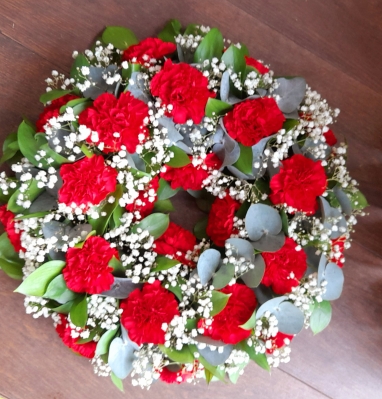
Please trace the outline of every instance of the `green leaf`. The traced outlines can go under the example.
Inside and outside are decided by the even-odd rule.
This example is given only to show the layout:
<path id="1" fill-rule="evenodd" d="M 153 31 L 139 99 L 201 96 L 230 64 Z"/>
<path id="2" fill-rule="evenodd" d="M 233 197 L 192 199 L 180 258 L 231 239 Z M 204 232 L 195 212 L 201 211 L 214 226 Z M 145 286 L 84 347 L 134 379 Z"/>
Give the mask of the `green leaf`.
<path id="1" fill-rule="evenodd" d="M 64 96 L 65 95 L 71 93 L 71 90 L 67 90 L 55 89 L 48 92 L 47 92 L 40 96 L 40 102 L 46 105 L 47 102 L 57 99 Z"/>
<path id="2" fill-rule="evenodd" d="M 208 236 L 206 232 L 206 228 L 208 223 L 208 217 L 207 217 L 198 221 L 195 225 L 193 231 L 195 236 L 200 240 L 204 239 L 202 238 L 208 239 Z"/>
<path id="3" fill-rule="evenodd" d="M 19 146 L 17 137 L 17 133 L 10 133 L 4 141 L 3 146 L 3 154 L 0 160 L 0 164 L 1 164 L 10 159 L 19 151 Z"/>
<path id="4" fill-rule="evenodd" d="M 66 283 L 62 274 L 60 274 L 52 280 L 49 284 L 46 291 L 43 296 L 45 298 L 52 299 L 62 304 L 64 304 L 77 298 L 79 295 L 72 291 L 68 288 Z"/>
<path id="5" fill-rule="evenodd" d="M 118 205 L 113 212 L 113 214 L 112 214 L 115 227 L 119 227 L 121 224 L 121 220 L 120 220 L 122 216 L 126 211 L 125 209 Z"/>
<path id="6" fill-rule="evenodd" d="M 27 190 L 23 192 L 24 196 L 24 200 L 30 200 L 33 204 L 33 201 L 46 189 L 44 188 L 38 188 L 38 184 L 37 180 L 33 179 L 32 178 L 29 182 L 29 186 Z M 21 213 L 26 213 L 29 211 L 26 209 L 22 206 L 17 204 L 16 202 L 20 193 L 20 190 L 16 190 L 9 199 L 7 209 L 11 211 L 16 214 Z"/>
<path id="7" fill-rule="evenodd" d="M 232 109 L 232 105 L 231 105 L 227 103 L 216 99 L 210 98 L 209 98 L 206 105 L 205 112 L 207 117 L 219 116 L 223 116 L 224 115 Z"/>
<path id="8" fill-rule="evenodd" d="M 370 206 L 369 205 L 366 198 L 361 192 L 361 191 L 358 190 L 354 193 L 350 193 L 351 195 L 351 199 L 350 197 L 352 208 L 355 210 L 361 210 L 368 206 Z"/>
<path id="9" fill-rule="evenodd" d="M 117 26 L 109 26 L 103 31 L 102 38 L 103 42 L 107 44 L 111 43 L 114 47 L 120 50 L 124 50 L 133 45 L 138 43 L 138 40 L 134 34 L 131 30 L 123 27 Z"/>
<path id="10" fill-rule="evenodd" d="M 181 23 L 176 19 L 171 19 L 165 26 L 163 30 L 158 34 L 158 38 L 165 42 L 169 42 L 176 43 L 174 38 L 180 34 L 181 27 Z"/>
<path id="11" fill-rule="evenodd" d="M 183 293 L 180 287 L 179 280 L 178 283 L 176 286 L 172 286 L 170 283 L 168 288 L 166 288 L 166 289 L 171 292 L 177 297 L 179 301 L 182 301 L 183 299 Z"/>
<path id="12" fill-rule="evenodd" d="M 288 217 L 286 213 L 282 208 L 280 211 L 280 214 L 282 222 L 282 230 L 286 236 L 289 236 L 289 232 Z"/>
<path id="13" fill-rule="evenodd" d="M 329 324 L 331 319 L 332 313 L 332 309 L 331 305 L 329 301 L 324 301 L 320 302 L 315 302 L 314 309 L 310 318 L 310 326 L 313 333 L 316 334 L 324 330 Z"/>
<path id="14" fill-rule="evenodd" d="M 128 81 L 131 77 L 134 72 L 139 72 L 141 69 L 141 65 L 137 63 L 133 63 L 129 62 L 128 64 L 128 68 L 122 68 L 122 78 Z M 124 92 L 128 91 L 128 84 L 127 84 L 125 89 Z"/>
<path id="15" fill-rule="evenodd" d="M 169 348 L 168 348 L 163 345 L 158 345 L 159 349 L 168 357 L 173 361 L 181 364 L 192 363 L 194 362 L 194 358 L 193 353 L 192 354 L 188 345 L 184 345 L 182 349 L 179 351 Z"/>
<path id="16" fill-rule="evenodd" d="M 167 181 L 160 177 L 159 182 L 159 187 L 157 193 L 158 200 L 165 200 L 175 196 L 180 189 L 180 187 L 176 189 L 172 189 L 170 185 Z"/>
<path id="17" fill-rule="evenodd" d="M 249 356 L 251 360 L 252 360 L 266 371 L 270 371 L 270 367 L 267 360 L 267 356 L 264 354 L 258 353 L 258 355 L 255 351 L 253 346 L 249 346 L 245 341 L 241 341 L 237 346 L 239 349 L 245 351 Z"/>
<path id="18" fill-rule="evenodd" d="M 188 24 L 184 32 L 184 35 L 192 35 L 197 36 L 195 35 L 205 36 L 205 33 L 201 31 L 200 26 L 201 25 L 193 24 Z"/>
<path id="19" fill-rule="evenodd" d="M 170 259 L 165 256 L 157 256 L 156 261 L 156 267 L 150 270 L 156 272 L 158 271 L 167 270 L 171 268 L 176 265 L 182 263 L 175 259 Z"/>
<path id="20" fill-rule="evenodd" d="M 204 369 L 205 375 L 205 377 L 207 385 L 209 385 L 214 375 L 206 368 Z"/>
<path id="21" fill-rule="evenodd" d="M 243 144 L 239 143 L 240 151 L 240 156 L 236 163 L 232 165 L 234 166 L 242 172 L 246 174 L 252 174 L 252 169 L 253 159 L 252 148 L 248 146 L 244 146 Z"/>
<path id="22" fill-rule="evenodd" d="M 256 311 L 254 311 L 250 318 L 242 325 L 240 325 L 240 327 L 246 330 L 252 330 L 256 325 Z"/>
<path id="23" fill-rule="evenodd" d="M 206 35 L 200 43 L 197 48 L 194 55 L 194 62 L 202 64 L 206 60 L 211 61 L 216 56 L 219 60 L 222 55 L 224 47 L 224 43 L 222 33 L 216 28 L 212 28 Z"/>
<path id="24" fill-rule="evenodd" d="M 104 204 L 96 208 L 99 215 L 99 219 L 94 219 L 88 216 L 88 221 L 91 225 L 98 235 L 102 236 L 107 226 L 111 216 L 113 212 L 118 205 L 119 201 L 123 194 L 123 189 L 121 185 L 117 185 L 116 190 L 105 199 Z M 112 196 L 115 199 L 113 203 L 109 203 L 108 198 Z M 105 212 L 106 216 L 100 216 Z"/>
<path id="25" fill-rule="evenodd" d="M 96 355 L 100 356 L 107 353 L 109 349 L 110 344 L 112 340 L 116 334 L 118 329 L 114 329 L 112 330 L 107 330 L 101 337 L 97 344 L 96 351 Z"/>
<path id="26" fill-rule="evenodd" d="M 76 344 L 84 344 L 93 341 L 94 337 L 99 333 L 99 328 L 95 328 L 91 330 L 89 336 L 86 338 L 79 338 L 76 340 Z"/>
<path id="27" fill-rule="evenodd" d="M 212 316 L 214 316 L 221 312 L 225 307 L 226 306 L 231 295 L 232 294 L 225 294 L 221 292 L 213 290 L 212 293 L 211 301 L 213 306 L 212 310 L 210 314 Z"/>
<path id="28" fill-rule="evenodd" d="M 174 206 L 172 204 L 171 200 L 167 199 L 165 200 L 157 200 L 154 204 L 154 209 L 155 211 L 164 213 L 171 212 L 175 210 Z"/>
<path id="29" fill-rule="evenodd" d="M 205 369 L 209 371 L 212 375 L 221 381 L 225 382 L 225 372 L 221 369 L 218 367 L 213 366 L 199 353 L 198 361 L 203 365 Z M 194 345 L 189 345 L 191 352 L 193 353 L 198 351 L 197 347 Z"/>
<path id="30" fill-rule="evenodd" d="M 35 159 L 36 152 L 40 149 L 38 144 L 35 138 L 35 130 L 24 120 L 19 126 L 17 136 L 18 134 L 18 142 L 20 150 L 22 153 L 33 165 L 38 166 L 40 162 Z"/>
<path id="31" fill-rule="evenodd" d="M 187 319 L 186 325 L 186 329 L 189 331 L 190 331 L 197 328 L 197 320 L 195 319 Z"/>
<path id="32" fill-rule="evenodd" d="M 54 163 L 49 164 L 53 167 L 57 167 L 63 164 L 68 163 L 72 163 L 68 159 L 57 153 L 53 150 L 50 147 L 48 143 L 47 143 L 40 145 L 40 149 L 45 151 L 46 153 L 46 158 L 52 158 L 54 161 Z"/>
<path id="33" fill-rule="evenodd" d="M 65 265 L 65 261 L 50 261 L 42 265 L 29 275 L 15 291 L 22 294 L 27 295 L 42 297 L 45 293 L 47 289 L 50 282 L 59 274 L 60 274 Z"/>
<path id="34" fill-rule="evenodd" d="M 15 220 L 22 220 L 32 218 L 38 218 L 43 217 L 50 213 L 49 211 L 41 211 L 43 212 L 38 212 L 31 214 L 15 217 Z"/>
<path id="35" fill-rule="evenodd" d="M 70 311 L 74 303 L 74 299 L 73 301 L 70 301 L 57 307 L 53 307 L 52 310 L 56 311 L 57 313 L 68 314 L 69 314 Z"/>
<path id="36" fill-rule="evenodd" d="M 246 62 L 244 56 L 245 51 L 243 49 L 239 49 L 239 48 L 232 44 L 224 53 L 222 57 L 222 60 L 228 68 L 231 68 L 233 72 L 234 72 L 241 76 L 241 79 L 243 79 L 246 68 Z"/>
<path id="37" fill-rule="evenodd" d="M 191 163 L 190 159 L 186 152 L 181 149 L 180 148 L 175 146 L 171 146 L 170 148 L 169 146 L 169 151 L 174 152 L 174 157 L 166 164 L 172 167 L 177 168 L 185 166 Z"/>
<path id="38" fill-rule="evenodd" d="M 60 114 L 64 113 L 68 107 L 74 108 L 79 105 L 84 105 L 86 104 L 88 106 L 92 104 L 92 102 L 87 98 L 76 98 L 78 99 L 71 100 L 64 105 L 60 108 Z M 77 113 L 76 115 L 78 115 Z"/>
<path id="39" fill-rule="evenodd" d="M 124 392 L 123 381 L 119 378 L 111 371 L 111 372 L 110 376 L 113 383 L 121 392 Z"/>
<path id="40" fill-rule="evenodd" d="M 70 311 L 70 318 L 72 323 L 78 327 L 83 328 L 86 326 L 87 318 L 88 320 L 87 305 L 87 300 L 86 295 L 82 295 L 74 301 L 73 305 Z"/>
<path id="41" fill-rule="evenodd" d="M 246 201 L 242 203 L 239 209 L 236 213 L 235 216 L 237 216 L 239 218 L 244 219 L 251 204 L 250 202 Z"/>
<path id="42" fill-rule="evenodd" d="M 71 69 L 70 73 L 70 77 L 81 83 L 83 83 L 86 77 L 82 76 L 81 69 L 84 66 L 90 67 L 90 63 L 88 60 L 82 53 L 78 54 L 73 63 Z"/>
<path id="43" fill-rule="evenodd" d="M 90 158 L 95 155 L 94 154 L 85 143 L 81 145 L 81 148 L 80 148 L 83 153 L 86 157 Z"/>
<path id="44" fill-rule="evenodd" d="M 133 226 L 134 227 L 130 230 L 136 234 L 138 228 L 149 231 L 150 235 L 151 235 L 156 239 L 160 237 L 167 229 L 169 225 L 169 216 L 165 214 L 159 213 L 155 213 L 150 215 L 145 218 L 139 223 Z"/>
<path id="45" fill-rule="evenodd" d="M 287 131 L 287 132 L 298 125 L 299 124 L 299 120 L 292 119 L 288 119 L 283 123 L 283 127 L 281 127 Z"/>
<path id="46" fill-rule="evenodd" d="M 122 265 L 121 261 L 114 256 L 113 256 L 111 260 L 109 261 L 108 265 L 113 268 L 113 275 L 122 277 L 126 277 L 126 270 Z"/>
<path id="47" fill-rule="evenodd" d="M 7 233 L 4 232 L 0 237 L 0 268 L 10 277 L 16 279 L 22 279 L 23 275 L 22 268 L 24 264 L 23 260 L 20 259 L 17 252 L 15 251 L 13 246 L 9 240 Z"/>

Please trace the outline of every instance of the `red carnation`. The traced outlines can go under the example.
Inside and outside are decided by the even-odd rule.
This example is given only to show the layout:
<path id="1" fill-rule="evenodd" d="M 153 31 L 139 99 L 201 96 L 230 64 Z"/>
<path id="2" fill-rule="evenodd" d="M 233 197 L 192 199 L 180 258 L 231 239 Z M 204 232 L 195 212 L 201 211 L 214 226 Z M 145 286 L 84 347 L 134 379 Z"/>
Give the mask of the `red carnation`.
<path id="1" fill-rule="evenodd" d="M 63 342 L 66 346 L 70 348 L 75 352 L 81 355 L 90 359 L 94 357 L 97 345 L 97 342 L 93 341 L 88 342 L 83 344 L 79 344 L 75 343 L 80 339 L 78 338 L 72 338 L 71 333 L 72 330 L 66 316 L 62 314 L 59 314 L 60 318 L 60 323 L 58 323 L 56 327 L 56 331 Z"/>
<path id="2" fill-rule="evenodd" d="M 289 340 L 289 343 L 294 337 L 294 335 L 290 335 L 282 333 L 283 332 L 278 332 L 276 336 L 271 340 L 272 342 L 272 346 L 271 348 L 267 348 L 266 351 L 268 354 L 272 354 L 274 351 L 285 346 L 286 344 L 286 340 Z"/>
<path id="3" fill-rule="evenodd" d="M 239 201 L 235 200 L 227 193 L 225 197 L 221 199 L 217 197 L 214 201 L 211 208 L 208 218 L 206 233 L 217 246 L 223 247 L 227 239 L 237 232 L 234 228 L 234 220 L 235 212 L 239 209 L 241 205 Z"/>
<path id="4" fill-rule="evenodd" d="M 192 233 L 185 229 L 179 226 L 172 222 L 170 222 L 169 226 L 163 235 L 158 238 L 155 242 L 155 252 L 161 255 L 171 255 L 180 262 L 187 265 L 192 266 L 196 266 L 192 260 L 185 258 L 188 251 L 193 251 L 196 244 L 196 237 Z"/>
<path id="5" fill-rule="evenodd" d="M 149 63 L 152 58 L 157 60 L 163 58 L 165 55 L 170 54 L 176 51 L 176 44 L 169 42 L 164 42 L 158 38 L 148 38 L 135 45 L 129 47 L 123 52 L 122 60 L 141 64 L 142 65 Z"/>
<path id="6" fill-rule="evenodd" d="M 285 118 L 283 114 L 278 107 L 276 101 L 272 98 L 259 98 L 255 99 L 249 99 L 235 105 L 231 111 L 227 113 L 223 120 L 227 132 L 232 138 L 246 146 L 252 146 L 256 144 L 262 139 L 271 135 L 277 132 L 282 128 Z"/>
<path id="7" fill-rule="evenodd" d="M 21 237 L 21 231 L 15 228 L 15 222 L 14 220 L 15 216 L 12 212 L 7 210 L 7 205 L 2 205 L 0 208 L 0 222 L 3 224 L 9 240 L 13 246 L 15 251 L 17 252 L 21 251 L 25 251 L 25 248 L 21 244 L 20 235 Z"/>
<path id="8" fill-rule="evenodd" d="M 126 92 L 121 94 L 118 100 L 113 94 L 105 93 L 97 97 L 92 106 L 84 110 L 79 117 L 79 123 L 98 133 L 98 140 L 93 141 L 91 134 L 87 139 L 88 142 L 97 144 L 104 143 L 104 153 L 120 151 L 122 145 L 126 146 L 128 153 L 134 153 L 140 141 L 140 134 L 144 139 L 149 133 L 147 128 L 144 124 L 144 120 L 148 115 L 148 106 L 142 101 L 132 96 L 130 92 Z"/>
<path id="9" fill-rule="evenodd" d="M 336 239 L 331 240 L 331 255 L 330 261 L 335 263 L 340 267 L 342 268 L 344 264 L 345 260 L 344 254 L 343 254 L 345 247 L 344 243 L 345 245 L 346 238 L 342 236 Z"/>
<path id="10" fill-rule="evenodd" d="M 60 169 L 60 175 L 63 180 L 63 184 L 58 194 L 59 202 L 69 205 L 74 203 L 78 206 L 85 205 L 85 210 L 91 204 L 96 205 L 103 201 L 107 195 L 115 191 L 116 185 L 117 171 L 109 166 L 105 165 L 102 155 L 95 155 L 90 158 L 86 157 L 74 163 L 62 165 Z"/>
<path id="11" fill-rule="evenodd" d="M 113 256 L 119 257 L 117 249 L 111 247 L 109 242 L 102 237 L 92 236 L 86 240 L 82 248 L 69 248 L 66 254 L 66 264 L 63 270 L 63 276 L 69 289 L 75 292 L 81 293 L 96 294 L 109 290 L 114 280 L 112 273 L 113 269 L 108 264 Z"/>
<path id="12" fill-rule="evenodd" d="M 291 292 L 292 288 L 298 285 L 300 280 L 304 275 L 307 268 L 307 256 L 303 250 L 297 251 L 296 248 L 297 244 L 292 238 L 287 237 L 283 246 L 281 249 L 273 253 L 267 252 L 262 253 L 266 266 L 265 273 L 262 282 L 265 286 L 270 286 L 275 293 L 281 295 Z"/>
<path id="13" fill-rule="evenodd" d="M 37 132 L 46 132 L 44 127 L 50 118 L 57 117 L 60 115 L 60 108 L 65 105 L 70 101 L 79 98 L 78 96 L 69 94 L 63 96 L 52 101 L 50 105 L 46 106 L 43 111 L 39 116 L 39 118 L 36 123 Z"/>
<path id="14" fill-rule="evenodd" d="M 217 94 L 208 89 L 208 80 L 200 71 L 186 63 L 173 64 L 171 60 L 166 61 L 161 71 L 155 75 L 151 82 L 151 91 L 154 96 L 159 97 L 164 105 L 172 105 L 172 115 L 175 123 L 184 123 L 191 118 L 196 125 L 201 122 L 205 114 L 205 107 L 209 98 L 214 98 Z"/>
<path id="15" fill-rule="evenodd" d="M 222 341 L 227 344 L 236 344 L 247 338 L 251 335 L 251 331 L 243 329 L 239 326 L 247 322 L 255 310 L 257 305 L 257 301 L 254 293 L 249 287 L 237 283 L 223 288 L 220 292 L 231 295 L 224 309 L 214 317 L 211 326 L 204 325 L 204 335 L 208 336 L 215 340 Z"/>
<path id="16" fill-rule="evenodd" d="M 270 69 L 257 60 L 251 57 L 247 56 L 245 56 L 246 65 L 254 67 L 260 74 L 264 74 L 269 72 Z"/>
<path id="17" fill-rule="evenodd" d="M 337 142 L 337 139 L 332 130 L 329 129 L 328 131 L 323 134 L 325 138 L 326 143 L 330 146 L 334 146 Z"/>
<path id="18" fill-rule="evenodd" d="M 163 368 L 160 372 L 160 380 L 169 384 L 174 384 L 172 383 L 180 384 L 187 381 L 189 378 L 193 378 L 196 370 L 195 369 L 195 365 L 193 370 L 192 371 L 188 371 L 185 366 L 186 365 L 182 365 L 180 369 L 176 371 L 171 370 L 169 367 L 163 367 Z"/>
<path id="19" fill-rule="evenodd" d="M 324 193 L 327 185 L 327 180 L 325 170 L 322 166 L 320 161 L 316 162 L 299 154 L 297 154 L 281 162 L 283 163 L 279 173 L 273 176 L 270 182 L 271 193 L 268 198 L 275 204 L 286 204 L 298 210 L 310 214 L 314 213 L 317 208 L 317 197 Z"/>
<path id="20" fill-rule="evenodd" d="M 139 196 L 135 199 L 133 203 L 126 205 L 126 210 L 133 213 L 139 211 L 142 219 L 152 213 L 157 197 L 156 193 L 157 193 L 159 186 L 159 178 L 156 176 L 149 182 L 144 190 L 139 191 Z M 154 198 L 154 201 L 150 201 L 149 198 Z"/>
<path id="21" fill-rule="evenodd" d="M 203 181 L 209 176 L 209 170 L 215 170 L 219 169 L 222 163 L 220 159 L 215 154 L 211 153 L 207 155 L 202 164 L 195 166 L 192 162 L 185 166 L 179 168 L 175 168 L 165 165 L 166 172 L 160 172 L 162 178 L 171 183 L 171 188 L 174 189 L 180 187 L 186 190 L 201 190 Z M 193 157 L 189 156 L 191 162 Z"/>
<path id="22" fill-rule="evenodd" d="M 123 311 L 121 318 L 122 325 L 127 329 L 130 339 L 139 345 L 144 343 L 161 344 L 165 344 L 165 331 L 161 328 L 164 323 L 169 324 L 174 317 L 179 315 L 178 304 L 173 294 L 161 286 L 160 281 L 156 280 L 153 284 L 144 283 L 143 290 L 137 289 L 132 292 L 127 299 L 121 300 L 120 307 Z"/>

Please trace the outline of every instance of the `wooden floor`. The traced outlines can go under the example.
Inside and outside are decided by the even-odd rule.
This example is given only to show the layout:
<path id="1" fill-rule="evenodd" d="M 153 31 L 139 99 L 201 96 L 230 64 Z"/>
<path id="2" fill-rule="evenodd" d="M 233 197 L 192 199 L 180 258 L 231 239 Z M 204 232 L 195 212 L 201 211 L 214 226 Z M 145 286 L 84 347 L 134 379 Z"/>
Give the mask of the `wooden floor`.
<path id="1" fill-rule="evenodd" d="M 76 0 L 0 0 L 0 141 L 18 126 L 22 114 L 35 121 L 41 109 L 38 99 L 45 87 L 44 81 L 52 69 L 67 73 L 70 68 L 72 51 L 85 49 L 105 25 L 124 25 L 132 29 L 141 38 L 157 33 L 167 19 L 177 17 L 185 24 L 193 22 L 219 27 L 227 38 L 246 43 L 254 57 L 266 60 L 279 75 L 301 75 L 334 106 L 342 111 L 334 129 L 336 134 L 347 139 L 350 147 L 349 164 L 352 175 L 359 181 L 372 206 L 368 209 L 370 216 L 360 221 L 345 267 L 346 284 L 343 296 L 334 305 L 333 321 L 327 330 L 315 337 L 306 331 L 292 343 L 292 362 L 269 375 L 252 364 L 236 385 L 225 386 L 213 383 L 208 389 L 203 384 L 171 387 L 158 383 L 148 392 L 127 385 L 125 394 L 118 392 L 107 379 L 95 377 L 87 360 L 74 355 L 62 345 L 48 320 L 35 320 L 25 314 L 22 297 L 12 292 L 18 284 L 0 272 L 0 395 L 10 399 L 37 399 L 172 398 L 188 398 L 197 397 L 291 399 L 375 399 L 382 398 L 382 113 L 382 0 L 188 0 Z"/>

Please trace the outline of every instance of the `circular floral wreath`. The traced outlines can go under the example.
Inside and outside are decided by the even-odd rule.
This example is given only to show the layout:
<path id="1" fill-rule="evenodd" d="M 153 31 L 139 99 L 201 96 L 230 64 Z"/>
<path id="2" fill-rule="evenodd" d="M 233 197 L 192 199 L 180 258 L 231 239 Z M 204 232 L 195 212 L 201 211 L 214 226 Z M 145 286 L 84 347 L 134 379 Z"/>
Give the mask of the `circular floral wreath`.
<path id="1" fill-rule="evenodd" d="M 343 284 L 343 249 L 350 247 L 349 234 L 367 202 L 346 170 L 346 144 L 339 144 L 329 126 L 338 114 L 300 77 L 275 77 L 269 67 L 248 55 L 247 47 L 224 40 L 219 30 L 193 24 L 182 29 L 178 20 L 171 20 L 157 37 L 138 41 L 130 29 L 108 26 L 91 50 L 73 53 L 74 62 L 69 79 L 56 71 L 46 80 L 48 87 L 40 100 L 46 106 L 35 125 L 26 120 L 4 141 L 2 161 L 10 164 L 15 177 L 0 176 L 0 219 L 7 230 L 0 238 L 1 268 L 11 277 L 24 279 L 16 291 L 25 295 L 26 311 L 36 317 L 51 316 L 61 341 L 74 351 L 90 359 L 98 376 L 110 376 L 121 390 L 122 380 L 131 374 L 133 384 L 148 388 L 157 378 L 168 383 L 194 382 L 198 379 L 236 381 L 251 359 L 267 370 L 289 360 L 291 340 L 305 327 L 316 333 L 324 329 L 332 318 L 330 301 L 339 298 Z M 207 215 L 196 223 L 193 233 L 170 221 L 169 215 L 174 209 L 170 199 L 183 189 Z"/>

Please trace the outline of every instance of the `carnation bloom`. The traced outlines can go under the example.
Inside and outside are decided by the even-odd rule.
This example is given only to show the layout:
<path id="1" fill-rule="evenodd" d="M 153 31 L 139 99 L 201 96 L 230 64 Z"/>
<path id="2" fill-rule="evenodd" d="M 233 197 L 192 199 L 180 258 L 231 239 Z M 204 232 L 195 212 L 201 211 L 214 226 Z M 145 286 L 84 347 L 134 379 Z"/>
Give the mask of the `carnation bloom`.
<path id="1" fill-rule="evenodd" d="M 45 107 L 43 111 L 39 116 L 39 118 L 36 123 L 37 132 L 46 132 L 44 127 L 48 121 L 50 119 L 54 117 L 58 117 L 60 113 L 60 108 L 65 105 L 70 101 L 79 98 L 78 96 L 69 94 L 67 94 L 50 102 L 52 103 Z"/>
<path id="2" fill-rule="evenodd" d="M 177 370 L 171 370 L 170 367 L 163 367 L 160 371 L 160 380 L 169 384 L 174 384 L 172 383 L 180 384 L 186 381 L 190 378 L 194 378 L 195 369 L 195 365 L 193 370 L 189 371 L 187 369 L 185 365 L 183 365 Z"/>
<path id="3" fill-rule="evenodd" d="M 262 253 L 266 266 L 264 276 L 261 282 L 264 285 L 272 288 L 275 293 L 281 295 L 291 292 L 292 288 L 298 285 L 300 280 L 305 274 L 307 267 L 307 256 L 303 250 L 296 251 L 297 243 L 291 238 L 287 237 L 283 246 L 281 249 L 275 252 L 264 252 Z"/>
<path id="4" fill-rule="evenodd" d="M 345 244 L 346 238 L 343 236 L 331 240 L 331 256 L 330 261 L 335 263 L 340 267 L 342 268 L 344 264 L 345 260 L 344 254 L 343 253 L 345 248 Z"/>
<path id="5" fill-rule="evenodd" d="M 276 336 L 275 337 L 271 339 L 272 344 L 271 348 L 267 348 L 266 351 L 269 354 L 271 354 L 276 350 L 285 346 L 286 345 L 286 341 L 289 342 L 294 338 L 294 335 L 290 335 L 282 333 L 283 332 L 278 332 Z"/>
<path id="6" fill-rule="evenodd" d="M 83 356 L 92 359 L 95 355 L 96 347 L 98 343 L 93 340 L 89 342 L 81 344 L 76 343 L 80 338 L 72 338 L 70 325 L 66 316 L 62 314 L 59 314 L 60 318 L 60 322 L 56 326 L 56 331 L 63 342 L 66 346 L 70 348 L 75 352 Z"/>
<path id="7" fill-rule="evenodd" d="M 331 129 L 328 130 L 328 131 L 323 134 L 323 135 L 325 138 L 326 143 L 330 146 L 334 146 L 337 142 L 337 138 L 336 137 Z"/>
<path id="8" fill-rule="evenodd" d="M 256 99 L 249 99 L 234 105 L 233 109 L 224 116 L 223 120 L 225 129 L 230 136 L 237 141 L 245 146 L 252 146 L 256 144 L 262 139 L 271 135 L 277 132 L 282 128 L 285 118 L 283 114 L 278 107 L 277 102 L 272 98 L 258 98 Z"/>
<path id="9" fill-rule="evenodd" d="M 317 208 L 317 197 L 324 193 L 327 185 L 327 179 L 325 171 L 320 161 L 316 162 L 300 154 L 296 154 L 282 162 L 282 166 L 279 173 L 275 174 L 270 181 L 271 194 L 269 196 L 270 200 L 275 204 L 286 204 L 298 210 L 309 214 L 313 214 Z"/>
<path id="10" fill-rule="evenodd" d="M 132 213 L 139 211 L 142 219 L 150 214 L 151 214 L 154 208 L 155 202 L 157 198 L 157 193 L 159 186 L 159 179 L 157 175 L 149 182 L 144 190 L 139 190 L 139 195 L 134 201 L 134 202 L 126 205 L 126 210 Z"/>
<path id="11" fill-rule="evenodd" d="M 269 68 L 263 65 L 262 63 L 255 59 L 251 57 L 247 56 L 245 56 L 246 65 L 254 67 L 260 74 L 264 74 L 268 72 L 269 72 Z"/>
<path id="12" fill-rule="evenodd" d="M 158 38 L 146 38 L 139 43 L 131 46 L 126 49 L 123 54 L 122 59 L 124 61 L 134 62 L 143 65 L 150 62 L 152 58 L 157 60 L 163 58 L 165 55 L 173 53 L 176 49 L 176 44 L 169 42 L 164 42 Z"/>
<path id="13" fill-rule="evenodd" d="M 121 318 L 121 323 L 127 330 L 130 339 L 139 345 L 146 343 L 161 344 L 165 344 L 165 331 L 161 328 L 164 323 L 169 324 L 174 317 L 179 315 L 178 304 L 175 298 L 174 294 L 162 287 L 158 279 L 153 284 L 145 283 L 142 290 L 137 289 L 130 293 L 129 298 L 121 300 L 120 307 L 123 311 Z"/>
<path id="14" fill-rule="evenodd" d="M 174 189 L 181 187 L 185 190 L 201 190 L 203 181 L 209 176 L 209 169 L 215 170 L 220 168 L 222 161 L 213 153 L 207 154 L 207 155 L 202 164 L 195 166 L 192 162 L 185 166 L 177 168 L 174 168 L 167 165 L 163 166 L 166 170 L 159 175 L 171 184 L 171 188 Z M 192 160 L 191 156 L 188 157 Z"/>
<path id="15" fill-rule="evenodd" d="M 219 291 L 227 294 L 231 294 L 225 307 L 222 311 L 213 317 L 212 324 L 209 326 L 199 322 L 199 329 L 202 325 L 204 328 L 204 335 L 208 336 L 217 341 L 222 341 L 227 344 L 236 344 L 247 338 L 251 335 L 251 331 L 243 329 L 239 326 L 247 322 L 255 310 L 257 305 L 256 297 L 252 289 L 242 284 L 236 283 Z"/>
<path id="16" fill-rule="evenodd" d="M 87 141 L 95 144 L 104 143 L 103 153 L 120 151 L 122 145 L 124 145 L 129 153 L 134 153 L 138 144 L 149 134 L 144 122 L 144 120 L 148 115 L 148 106 L 142 101 L 132 96 L 130 92 L 126 92 L 121 94 L 118 99 L 112 94 L 106 93 L 102 94 L 94 101 L 92 106 L 84 110 L 79 117 L 79 123 L 86 126 L 90 129 L 98 134 L 98 139 L 92 134 L 88 136 Z"/>
<path id="17" fill-rule="evenodd" d="M 175 123 L 180 123 L 182 124 L 191 119 L 197 124 L 201 122 L 205 114 L 205 107 L 209 98 L 213 98 L 217 95 L 208 89 L 208 80 L 200 71 L 186 63 L 173 64 L 171 60 L 166 61 L 161 71 L 155 75 L 151 82 L 151 91 L 154 96 L 159 97 L 164 105 L 169 105 L 173 106 L 171 114 Z"/>
<path id="18" fill-rule="evenodd" d="M 187 265 L 191 266 L 195 266 L 194 262 L 186 257 L 187 252 L 192 252 L 196 244 L 196 237 L 192 233 L 185 229 L 179 226 L 172 222 L 170 222 L 169 226 L 163 235 L 158 238 L 155 242 L 155 252 L 161 255 L 171 255 L 180 262 Z"/>
<path id="19" fill-rule="evenodd" d="M 84 205 L 86 210 L 89 205 L 97 205 L 105 199 L 107 195 L 114 192 L 116 188 L 117 171 L 112 167 L 105 165 L 104 158 L 100 155 L 95 155 L 90 158 L 86 157 L 76 162 L 62 165 L 60 169 L 60 175 L 63 180 L 63 184 L 58 193 L 58 201 L 70 206 L 73 202 L 76 206 Z"/>
<path id="20" fill-rule="evenodd" d="M 223 247 L 227 239 L 237 232 L 234 228 L 234 220 L 235 212 L 239 209 L 241 205 L 239 201 L 235 200 L 227 193 L 226 193 L 225 197 L 221 198 L 217 197 L 213 203 L 208 217 L 208 221 L 206 229 L 206 233 L 217 246 Z"/>
<path id="21" fill-rule="evenodd" d="M 81 248 L 69 248 L 66 254 L 66 264 L 63 270 L 63 276 L 69 289 L 75 292 L 79 293 L 98 294 L 103 292 L 109 290 L 114 280 L 112 273 L 113 268 L 108 265 L 113 256 L 119 258 L 118 251 L 110 246 L 110 243 L 103 238 L 96 236 L 92 236 L 87 239 Z"/>
<path id="22" fill-rule="evenodd" d="M 7 205 L 2 205 L 0 208 L 0 222 L 3 224 L 9 240 L 13 246 L 16 252 L 22 251 L 26 251 L 21 244 L 20 235 L 21 237 L 21 232 L 15 228 L 15 222 L 14 220 L 15 216 L 12 212 L 7 210 Z"/>

